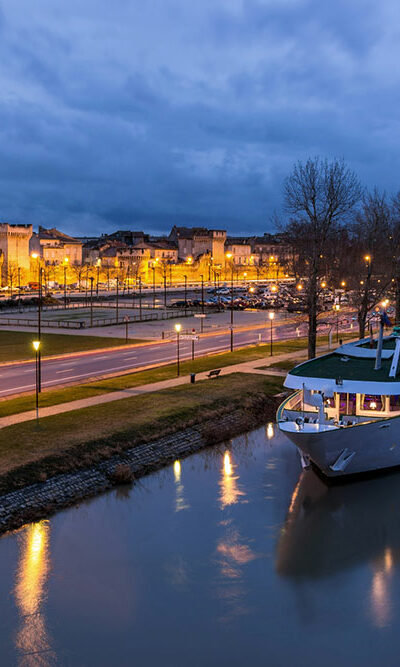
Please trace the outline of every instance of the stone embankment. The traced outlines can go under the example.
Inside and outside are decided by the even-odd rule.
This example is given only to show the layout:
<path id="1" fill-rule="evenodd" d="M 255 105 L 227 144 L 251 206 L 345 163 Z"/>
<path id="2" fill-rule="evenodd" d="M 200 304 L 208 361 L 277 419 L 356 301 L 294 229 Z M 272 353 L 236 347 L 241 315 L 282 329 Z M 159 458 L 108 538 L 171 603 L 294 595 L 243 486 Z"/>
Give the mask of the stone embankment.
<path id="1" fill-rule="evenodd" d="M 216 426 L 213 422 L 206 422 L 166 436 L 152 442 L 138 445 L 97 464 L 87 469 L 56 475 L 42 482 L 31 484 L 5 494 L 0 497 L 0 533 L 19 528 L 25 523 L 44 518 L 63 508 L 70 506 L 86 498 L 97 495 L 115 486 L 114 473 L 118 465 L 128 466 L 134 478 L 138 478 L 162 468 L 177 459 L 185 457 L 205 447 L 225 441 L 234 436 L 261 425 L 274 418 L 274 413 L 277 402 L 271 399 L 269 409 L 260 411 L 258 415 L 250 415 L 241 409 L 220 417 Z"/>

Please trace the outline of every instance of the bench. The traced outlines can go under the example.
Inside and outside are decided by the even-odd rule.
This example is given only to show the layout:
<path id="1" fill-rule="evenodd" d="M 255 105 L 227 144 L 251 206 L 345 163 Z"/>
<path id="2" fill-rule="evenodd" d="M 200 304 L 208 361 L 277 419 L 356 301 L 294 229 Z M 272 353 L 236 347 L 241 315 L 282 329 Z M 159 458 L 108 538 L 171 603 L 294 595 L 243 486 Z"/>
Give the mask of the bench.
<path id="1" fill-rule="evenodd" d="M 207 378 L 213 378 L 213 377 L 217 378 L 221 372 L 221 369 L 214 369 L 216 370 L 212 370 L 208 373 Z"/>

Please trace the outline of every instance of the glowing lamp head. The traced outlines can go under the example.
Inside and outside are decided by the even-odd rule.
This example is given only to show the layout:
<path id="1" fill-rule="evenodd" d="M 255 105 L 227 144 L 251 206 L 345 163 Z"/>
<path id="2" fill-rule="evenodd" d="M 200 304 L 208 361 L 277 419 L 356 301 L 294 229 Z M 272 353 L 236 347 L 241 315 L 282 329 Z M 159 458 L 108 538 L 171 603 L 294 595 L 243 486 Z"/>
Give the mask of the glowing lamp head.
<path id="1" fill-rule="evenodd" d="M 226 258 L 229 259 L 233 258 L 232 257 L 232 253 L 231 252 L 227 252 L 226 254 Z"/>
<path id="2" fill-rule="evenodd" d="M 31 257 L 34 259 L 37 259 L 38 258 L 38 254 L 36 253 L 32 253 Z"/>
<path id="3" fill-rule="evenodd" d="M 323 281 L 321 284 L 321 287 L 324 288 L 326 287 L 326 282 Z"/>
<path id="4" fill-rule="evenodd" d="M 272 321 L 274 319 L 275 313 L 272 311 L 270 311 L 268 315 L 269 319 Z"/>
<path id="5" fill-rule="evenodd" d="M 367 254 L 364 258 L 366 262 L 370 262 L 371 257 L 368 255 Z"/>
<path id="6" fill-rule="evenodd" d="M 343 280 L 341 283 L 341 286 L 344 287 L 346 286 L 346 281 Z"/>
<path id="7" fill-rule="evenodd" d="M 339 304 L 334 304 L 333 308 L 335 309 L 333 310 L 339 311 L 340 309 L 340 308 Z"/>
<path id="8" fill-rule="evenodd" d="M 244 272 L 243 276 L 244 275 L 245 278 L 247 276 L 247 272 Z"/>
<path id="9" fill-rule="evenodd" d="M 303 289 L 303 286 L 300 284 L 297 285 L 297 290 L 300 291 Z"/>
<path id="10" fill-rule="evenodd" d="M 271 288 L 271 292 L 276 292 L 278 288 L 276 287 L 278 286 L 272 285 Z"/>
<path id="11" fill-rule="evenodd" d="M 175 324 L 175 329 L 178 334 L 181 330 L 182 326 L 180 323 L 176 323 L 178 324 Z"/>
<path id="12" fill-rule="evenodd" d="M 40 346 L 40 341 L 35 340 L 32 344 L 33 344 L 33 347 L 36 352 L 39 350 Z"/>
<path id="13" fill-rule="evenodd" d="M 249 290 L 249 292 L 253 293 L 254 291 L 254 287 L 250 287 Z"/>
<path id="14" fill-rule="evenodd" d="M 67 263 L 69 262 L 69 258 L 67 257 L 64 258 L 64 263 L 68 264 Z"/>

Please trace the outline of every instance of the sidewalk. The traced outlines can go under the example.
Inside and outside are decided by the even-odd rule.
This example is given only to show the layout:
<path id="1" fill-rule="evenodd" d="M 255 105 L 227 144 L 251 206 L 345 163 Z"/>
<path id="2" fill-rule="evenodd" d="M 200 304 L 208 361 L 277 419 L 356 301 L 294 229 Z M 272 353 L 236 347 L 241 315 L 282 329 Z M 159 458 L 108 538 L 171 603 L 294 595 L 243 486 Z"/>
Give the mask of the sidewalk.
<path id="1" fill-rule="evenodd" d="M 41 418 L 81 409 L 92 406 L 111 402 L 161 390 L 183 385 L 189 383 L 189 374 L 180 377 L 122 390 L 59 404 L 52 406 L 41 408 L 39 413 Z M 269 363 L 273 364 L 282 360 L 304 358 L 306 354 L 306 349 L 290 352 L 273 357 L 261 358 L 251 361 L 221 368 L 221 375 L 226 375 L 238 372 L 260 374 L 268 376 L 286 377 L 286 371 L 259 368 Z M 0 418 L 0 429 L 13 425 L 37 419 L 35 409 L 24 412 Z M 207 379 L 209 370 L 196 374 L 196 381 Z M 320 354 L 328 350 L 328 345 L 318 347 L 317 352 Z M 216 369 L 219 361 L 216 359 Z"/>

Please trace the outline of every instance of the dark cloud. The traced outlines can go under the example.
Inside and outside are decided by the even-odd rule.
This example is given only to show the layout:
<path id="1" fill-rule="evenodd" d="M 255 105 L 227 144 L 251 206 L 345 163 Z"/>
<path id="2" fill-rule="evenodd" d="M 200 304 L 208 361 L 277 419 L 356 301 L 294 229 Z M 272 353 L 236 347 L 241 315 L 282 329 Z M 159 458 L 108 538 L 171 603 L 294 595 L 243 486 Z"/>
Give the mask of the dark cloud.
<path id="1" fill-rule="evenodd" d="M 399 47 L 398 29 L 400 10 L 394 0 L 323 3 L 318 0 L 203 0 L 200 4 L 179 0 L 154 0 L 150 3 L 128 0 L 112 4 L 105 0 L 72 0 L 65 4 L 44 0 L 34 6 L 26 0 L 16 3 L 6 0 L 0 18 L 1 97 L 0 104 L 0 188 L 1 218 L 60 226 L 72 233 L 96 233 L 120 226 L 140 227 L 164 233 L 173 223 L 227 226 L 234 232 L 268 230 L 271 213 L 281 205 L 282 181 L 294 162 L 310 155 L 343 156 L 370 188 L 375 184 L 390 191 L 398 189 L 399 154 L 398 107 L 400 92 L 397 64 Z"/>

